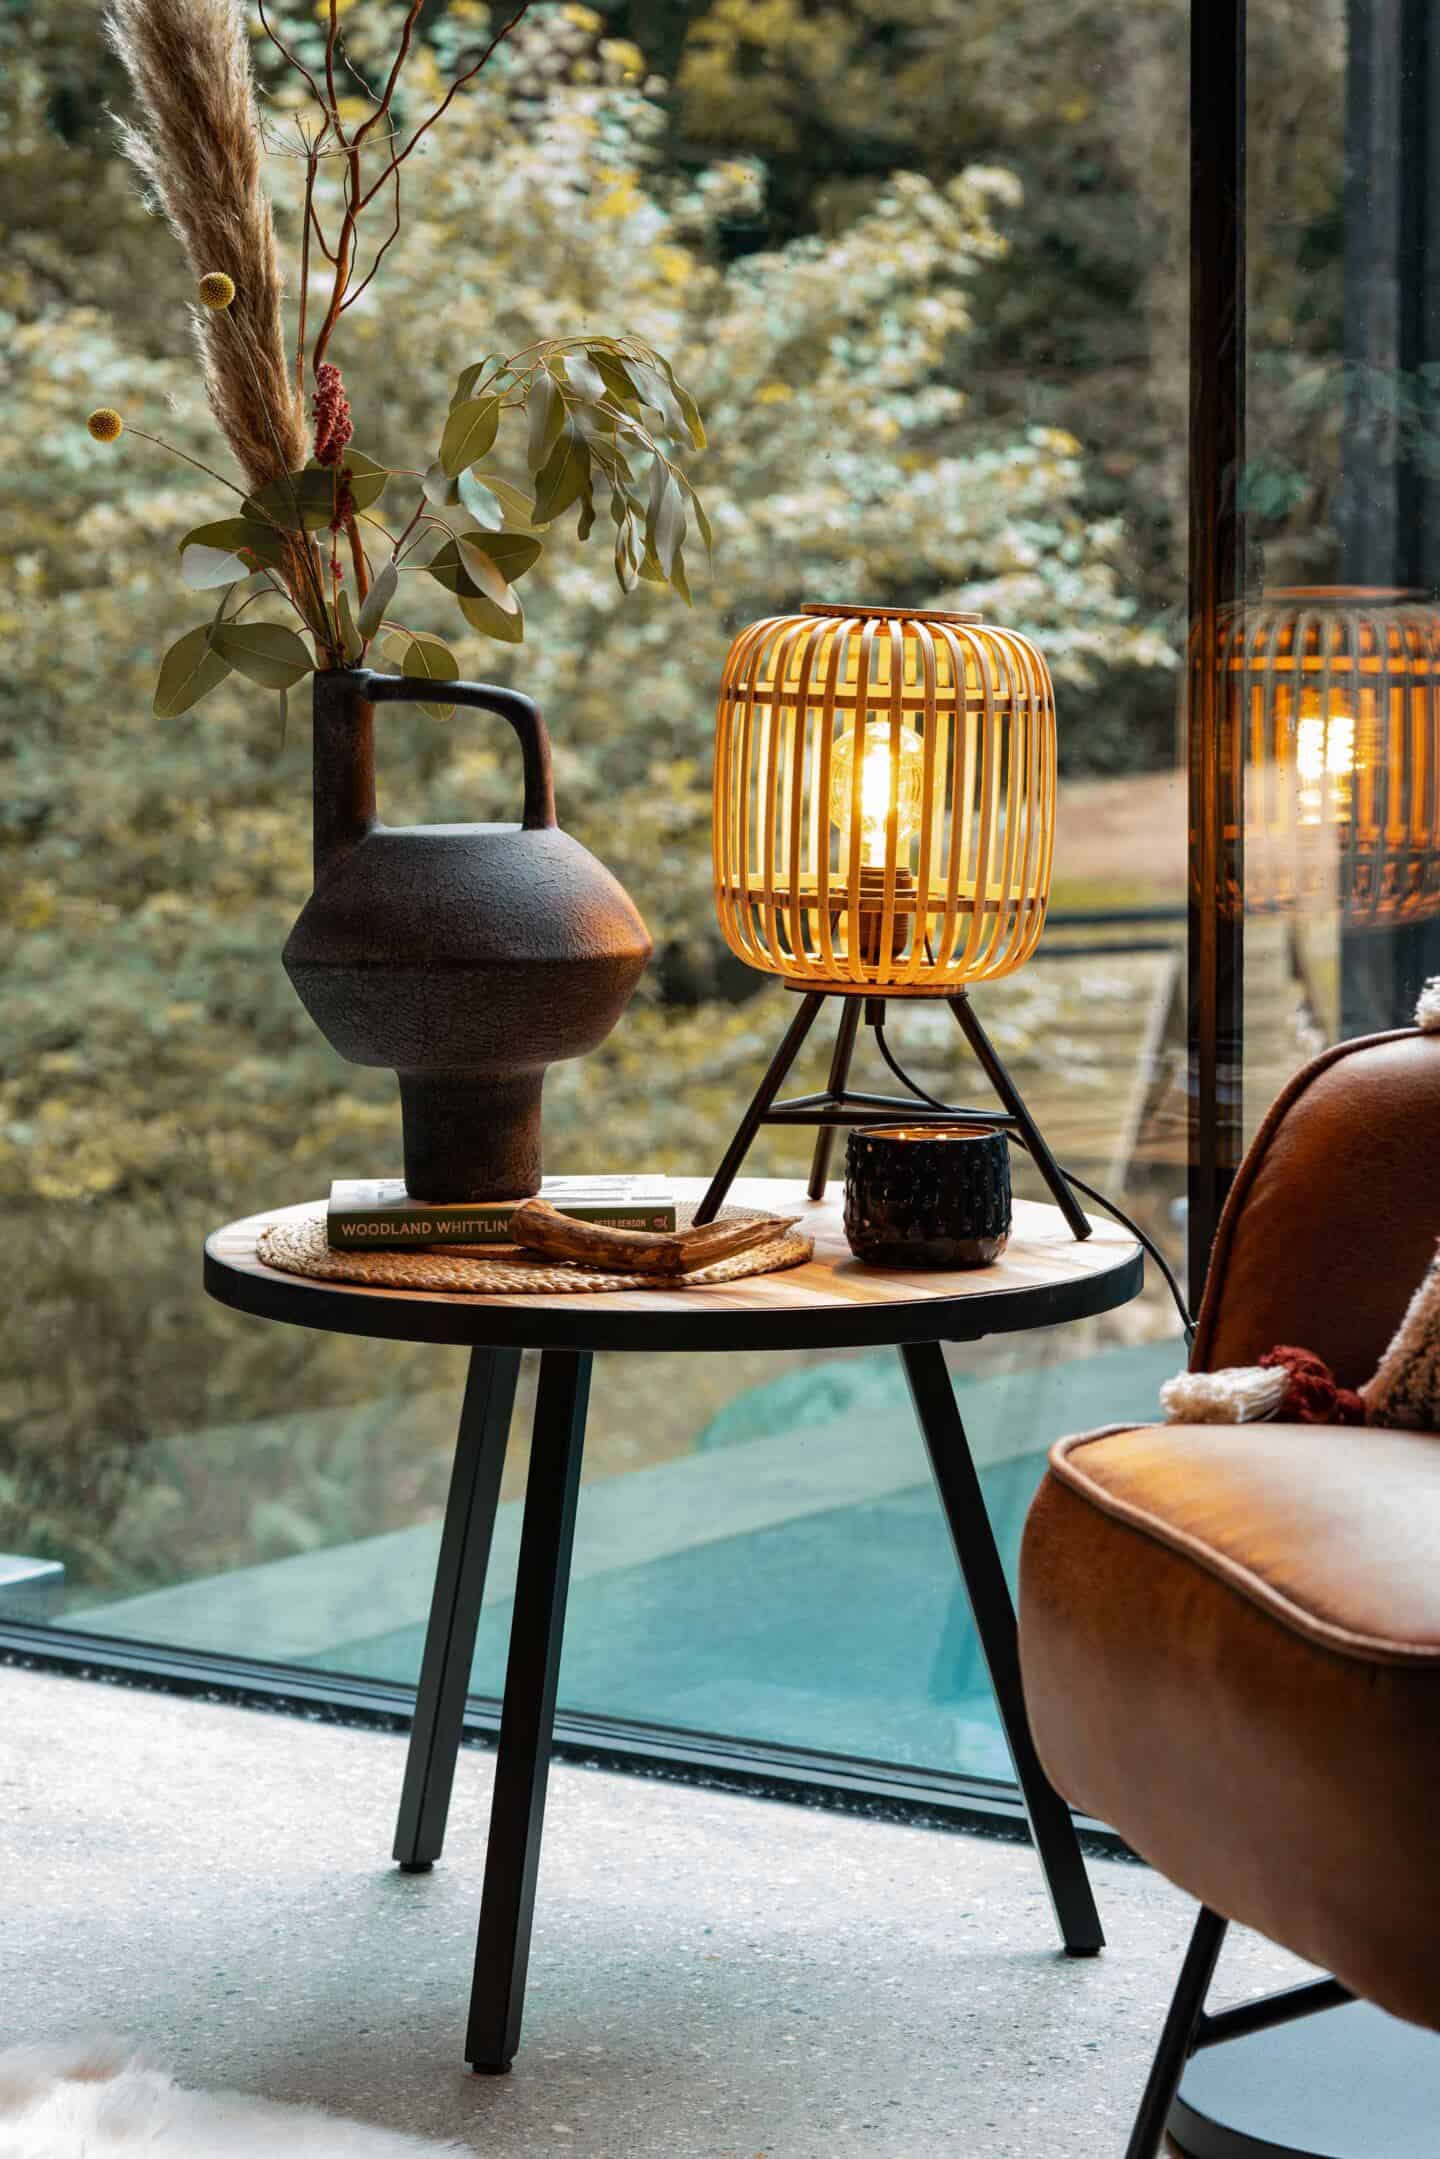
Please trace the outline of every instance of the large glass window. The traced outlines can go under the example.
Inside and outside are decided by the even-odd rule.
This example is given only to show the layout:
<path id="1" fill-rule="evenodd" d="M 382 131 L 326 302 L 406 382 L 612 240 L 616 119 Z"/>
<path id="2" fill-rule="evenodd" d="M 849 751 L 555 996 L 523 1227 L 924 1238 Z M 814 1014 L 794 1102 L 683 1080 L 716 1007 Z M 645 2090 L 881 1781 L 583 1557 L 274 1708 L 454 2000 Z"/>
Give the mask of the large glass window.
<path id="1" fill-rule="evenodd" d="M 715 1163 L 784 1021 L 784 995 L 728 958 L 710 910 L 707 782 L 715 690 L 726 645 L 744 622 L 818 597 L 977 607 L 1037 639 L 1057 676 L 1063 782 L 1052 922 L 1036 959 L 983 997 L 982 1015 L 1063 1161 L 1122 1201 L 1179 1257 L 1186 1177 L 1185 800 L 1177 726 L 1186 642 L 1184 11 L 1054 5 L 768 8 L 705 0 L 691 8 L 542 9 L 438 130 L 382 276 L 347 321 L 346 377 L 366 451 L 411 466 L 463 362 L 553 329 L 633 327 L 673 354 L 715 425 L 702 471 L 717 547 L 688 616 L 649 592 L 622 601 L 604 556 L 561 544 L 526 586 L 526 644 L 463 648 L 464 672 L 523 685 L 550 716 L 562 821 L 619 873 L 650 921 L 658 953 L 636 1004 L 604 1049 L 546 1084 L 547 1166 L 703 1173 Z M 201 1294 L 199 1244 L 215 1223 L 398 1166 L 393 1081 L 336 1061 L 293 1000 L 277 955 L 308 887 L 308 723 L 228 686 L 178 722 L 149 714 L 157 656 L 194 616 L 162 559 L 212 499 L 131 435 L 99 452 L 82 424 L 96 402 L 159 414 L 186 448 L 214 453 L 185 332 L 186 273 L 119 162 L 104 107 L 125 97 L 80 0 L 48 0 L 7 18 L 0 163 L 19 214 L 0 301 L 9 313 L 4 827 L 9 921 L 1 1162 L 10 1240 L 0 1432 L 0 1552 L 64 1567 L 63 1587 L 17 1566 L 0 1611 L 117 1638 L 409 1681 L 416 1673 L 463 1375 L 461 1354 L 305 1335 L 222 1312 Z M 561 1702 L 588 1712 L 989 1777 L 1009 1771 L 897 1361 L 885 1356 L 602 1359 L 596 1376 Z M 1153 1272 L 1144 1298 L 1106 1320 L 954 1352 L 952 1364 L 1007 1560 L 1051 1439 L 1088 1423 L 1147 1416 L 1181 1353 L 1169 1300 Z M 1275 413 L 1272 489 L 1327 485 L 1306 386 L 1335 350 L 1311 315 L 1339 305 L 1342 213 L 1310 171 L 1315 143 L 1338 143 L 1341 25 L 1302 38 L 1313 92 L 1273 173 L 1272 325 L 1254 360 Z M 381 794 L 392 818 L 514 815 L 515 759 L 492 723 L 394 709 L 381 730 Z M 474 1687 L 500 1687 L 529 1403 L 522 1387 Z M 917 1008 L 895 1022 L 896 1045 L 926 1086 L 976 1095 L 950 1015 Z M 449 61 L 482 11 L 459 0 L 423 13 L 435 65 Z M 1295 495 L 1275 515 L 1300 540 L 1286 577 L 1337 575 Z M 376 0 L 352 0 L 345 35 L 360 73 L 381 32 Z M 799 1176 L 802 1140 L 767 1133 L 754 1167 Z M 286 238 L 295 233 L 293 170 L 272 160 Z M 307 51 L 314 16 L 283 6 L 276 20 Z M 818 1040 L 798 1085 L 821 1084 L 829 1044 Z"/>
<path id="2" fill-rule="evenodd" d="M 1440 897 L 1434 684 L 1440 640 L 1435 602 L 1437 365 L 1434 26 L 1426 9 L 1350 0 L 1304 14 L 1270 3 L 1252 10 L 1249 35 L 1247 444 L 1242 499 L 1248 542 L 1246 592 L 1227 642 L 1245 726 L 1244 1014 L 1246 1122 L 1252 1129 L 1283 1077 L 1325 1042 L 1409 1023 L 1422 982 L 1440 968 Z"/>

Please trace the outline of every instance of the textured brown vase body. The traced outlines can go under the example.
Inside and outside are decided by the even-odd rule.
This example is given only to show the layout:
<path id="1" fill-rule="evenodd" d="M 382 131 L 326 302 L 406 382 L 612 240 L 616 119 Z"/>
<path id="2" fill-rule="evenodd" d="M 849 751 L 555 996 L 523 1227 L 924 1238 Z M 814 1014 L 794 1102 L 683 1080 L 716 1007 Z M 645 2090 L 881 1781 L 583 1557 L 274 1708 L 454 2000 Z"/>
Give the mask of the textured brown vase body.
<path id="1" fill-rule="evenodd" d="M 597 1048 L 622 1014 L 652 948 L 644 923 L 619 882 L 555 821 L 548 736 L 536 706 L 507 688 L 457 682 L 443 685 L 444 699 L 494 712 L 514 727 L 524 756 L 524 807 L 521 823 L 387 827 L 375 816 L 374 707 L 379 702 L 435 700 L 436 683 L 357 670 L 320 673 L 314 680 L 314 888 L 287 941 L 282 961 L 302 1004 L 335 1050 L 351 1062 L 395 1069 L 401 1089 L 406 1184 L 413 1198 L 446 1202 L 520 1199 L 538 1191 L 541 1178 L 540 1096 L 546 1067 Z"/>

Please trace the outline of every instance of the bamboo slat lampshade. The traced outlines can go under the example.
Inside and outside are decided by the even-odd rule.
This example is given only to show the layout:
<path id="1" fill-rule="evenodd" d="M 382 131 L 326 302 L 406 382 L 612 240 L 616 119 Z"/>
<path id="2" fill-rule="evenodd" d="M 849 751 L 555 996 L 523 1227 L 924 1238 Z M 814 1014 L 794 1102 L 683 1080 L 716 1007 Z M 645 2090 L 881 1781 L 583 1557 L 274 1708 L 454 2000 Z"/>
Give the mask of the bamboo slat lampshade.
<path id="1" fill-rule="evenodd" d="M 1222 625 L 1221 667 L 1245 743 L 1245 895 L 1247 906 L 1264 911 L 1290 909 L 1333 895 L 1350 926 L 1394 924 L 1440 915 L 1440 615 L 1433 604 L 1401 590 L 1338 588 L 1281 589 L 1234 610 Z"/>
<path id="2" fill-rule="evenodd" d="M 1044 659 L 1028 638 L 970 615 L 822 604 L 757 622 L 737 636 L 726 661 L 719 702 L 714 778 L 713 850 L 716 909 L 728 945 L 744 962 L 804 987 L 933 997 L 1010 973 L 1032 953 L 1043 929 L 1051 876 L 1056 762 L 1054 691 Z"/>

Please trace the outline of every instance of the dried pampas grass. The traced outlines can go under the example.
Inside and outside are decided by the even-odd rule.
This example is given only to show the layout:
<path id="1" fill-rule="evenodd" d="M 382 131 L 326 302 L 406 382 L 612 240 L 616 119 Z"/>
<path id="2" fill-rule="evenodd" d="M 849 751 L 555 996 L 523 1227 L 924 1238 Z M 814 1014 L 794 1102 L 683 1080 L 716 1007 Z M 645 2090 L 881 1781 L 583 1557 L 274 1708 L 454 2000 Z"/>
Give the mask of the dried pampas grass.
<path id="1" fill-rule="evenodd" d="M 234 280 L 235 300 L 222 314 L 196 312 L 195 327 L 211 408 L 253 489 L 305 464 L 309 445 L 305 411 L 287 356 L 281 304 L 282 286 L 272 208 L 261 178 L 261 139 L 244 13 L 238 0 L 109 0 L 106 30 L 141 103 L 141 125 L 122 124 L 123 147 L 150 186 L 198 277 L 219 270 Z"/>

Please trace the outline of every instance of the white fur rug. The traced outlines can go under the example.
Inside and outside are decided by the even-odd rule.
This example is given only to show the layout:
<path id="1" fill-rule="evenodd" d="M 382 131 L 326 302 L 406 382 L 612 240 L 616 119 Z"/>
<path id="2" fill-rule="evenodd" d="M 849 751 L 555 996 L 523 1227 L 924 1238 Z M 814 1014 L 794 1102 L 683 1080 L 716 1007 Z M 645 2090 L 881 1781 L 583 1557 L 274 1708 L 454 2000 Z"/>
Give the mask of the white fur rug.
<path id="1" fill-rule="evenodd" d="M 96 2039 L 63 2045 L 23 2046 L 0 2051 L 0 2159 L 109 2159 L 143 2153 L 150 2159 L 434 2159 L 463 2149 L 348 2121 L 314 2108 L 289 2106 L 232 2092 L 203 2093 L 181 2089 L 168 2074 L 148 2064 L 128 2043 Z"/>

